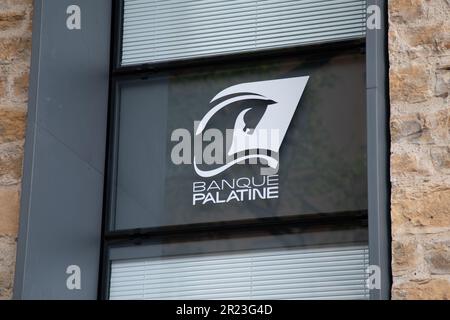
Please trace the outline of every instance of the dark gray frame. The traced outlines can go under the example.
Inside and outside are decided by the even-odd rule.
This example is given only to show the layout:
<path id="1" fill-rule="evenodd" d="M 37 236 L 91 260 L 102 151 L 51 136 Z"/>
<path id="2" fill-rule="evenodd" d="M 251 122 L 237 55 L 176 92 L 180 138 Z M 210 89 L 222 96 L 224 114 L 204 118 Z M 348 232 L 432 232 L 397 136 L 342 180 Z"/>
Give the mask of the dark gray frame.
<path id="1" fill-rule="evenodd" d="M 34 6 L 31 73 L 30 77 L 29 100 L 20 217 L 20 222 L 14 290 L 14 299 L 97 299 L 98 277 L 102 223 L 102 203 L 104 176 L 109 76 L 111 0 L 35 0 Z M 69 290 L 66 286 L 66 268 L 70 265 L 78 265 L 81 269 L 81 290 Z M 71 5 L 81 6 L 81 30 L 70 30 L 66 27 L 67 9 Z"/>
<path id="2" fill-rule="evenodd" d="M 99 274 L 106 138 L 109 76 L 111 0 L 35 0 L 33 24 L 33 46 L 29 96 L 28 123 L 26 137 L 19 234 L 14 291 L 15 299 L 96 299 L 98 295 L 98 278 Z M 372 299 L 388 299 L 390 295 L 389 177 L 389 153 L 387 77 L 387 0 L 368 0 L 368 5 L 374 4 L 379 5 L 384 13 L 381 30 L 368 30 L 366 39 L 367 65 L 368 173 L 369 203 L 369 230 L 370 264 L 381 266 L 381 290 L 372 290 Z M 65 9 L 73 3 L 82 7 L 82 30 L 72 31 L 65 29 Z M 66 280 L 65 267 L 70 264 L 79 264 L 82 270 L 82 290 L 68 290 L 65 285 Z"/>
<path id="3" fill-rule="evenodd" d="M 387 37 L 388 33 L 387 0 L 367 0 L 367 5 L 378 5 L 382 13 L 380 30 L 367 30 L 366 42 L 367 74 L 367 130 L 368 148 L 367 153 L 368 183 L 369 237 L 369 256 L 370 264 L 379 266 L 381 271 L 381 290 L 371 290 L 371 299 L 390 299 L 391 278 L 390 228 L 390 200 L 389 155 L 390 140 L 388 123 L 389 119 L 388 76 L 388 56 Z"/>

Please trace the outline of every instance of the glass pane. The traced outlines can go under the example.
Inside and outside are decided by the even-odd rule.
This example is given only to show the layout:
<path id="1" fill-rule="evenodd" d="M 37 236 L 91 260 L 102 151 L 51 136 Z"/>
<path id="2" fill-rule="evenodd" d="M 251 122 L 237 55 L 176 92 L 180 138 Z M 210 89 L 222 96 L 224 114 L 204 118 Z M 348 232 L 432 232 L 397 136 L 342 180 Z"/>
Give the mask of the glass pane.
<path id="1" fill-rule="evenodd" d="M 200 67 L 173 71 L 143 80 L 130 80 L 119 84 L 119 114 L 116 198 L 113 207 L 113 229 L 124 229 L 312 214 L 363 211 L 367 210 L 365 88 L 365 56 L 361 54 L 329 54 L 321 57 L 299 57 L 257 60 L 249 62 L 219 64 L 213 67 Z M 242 136 L 247 144 L 242 147 L 239 142 Z M 258 136 L 257 142 L 246 140 Z"/>
<path id="2" fill-rule="evenodd" d="M 168 241 L 132 247 L 114 247 L 110 249 L 111 264 L 109 294 L 110 299 L 369 299 L 369 294 L 366 285 L 368 261 L 367 235 L 364 229 L 354 229 L 326 231 L 310 230 L 290 233 L 284 228 L 284 234 L 271 235 L 270 232 L 255 234 L 235 235 L 231 238 L 225 237 L 211 237 L 204 240 L 178 241 Z"/>
<path id="3" fill-rule="evenodd" d="M 203 1 L 195 0 L 172 1 L 138 0 L 125 0 L 124 7 L 122 55 L 121 66 L 191 58 L 262 50 L 270 48 L 279 48 L 318 43 L 364 38 L 366 29 L 366 0 L 305 0 L 301 1 L 283 0 L 236 0 L 232 1 L 214 0 Z"/>

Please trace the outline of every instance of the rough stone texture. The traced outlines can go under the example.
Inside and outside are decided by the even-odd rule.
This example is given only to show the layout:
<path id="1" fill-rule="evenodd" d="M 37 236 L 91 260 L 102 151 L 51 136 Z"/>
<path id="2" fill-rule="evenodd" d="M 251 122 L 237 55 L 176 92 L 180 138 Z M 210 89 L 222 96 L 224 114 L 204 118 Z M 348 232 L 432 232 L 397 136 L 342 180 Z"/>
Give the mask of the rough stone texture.
<path id="1" fill-rule="evenodd" d="M 445 279 L 434 279 L 430 279 L 421 281 L 413 281 L 400 283 L 394 287 L 392 291 L 393 295 L 396 299 L 419 300 L 440 300 L 444 299 L 446 300 L 450 299 L 450 282 Z"/>
<path id="2" fill-rule="evenodd" d="M 0 0 L 0 7 L 0 299 L 9 299 L 12 295 L 13 278 L 15 263 L 16 241 L 17 236 L 20 192 L 20 186 L 22 171 L 23 148 L 26 118 L 28 87 L 28 79 L 31 51 L 31 32 L 32 0 Z"/>
<path id="3" fill-rule="evenodd" d="M 391 180 L 392 184 L 391 207 L 392 229 L 392 264 L 393 280 L 392 295 L 393 299 L 450 299 L 450 102 L 449 98 L 450 82 L 450 0 L 389 0 L 389 56 L 390 64 L 391 134 Z"/>
<path id="4" fill-rule="evenodd" d="M 15 260 L 16 242 L 16 238 L 11 236 L 0 236 L 0 299 L 10 298 L 12 295 L 12 287 L 13 283 L 12 281 L 14 273 Z"/>

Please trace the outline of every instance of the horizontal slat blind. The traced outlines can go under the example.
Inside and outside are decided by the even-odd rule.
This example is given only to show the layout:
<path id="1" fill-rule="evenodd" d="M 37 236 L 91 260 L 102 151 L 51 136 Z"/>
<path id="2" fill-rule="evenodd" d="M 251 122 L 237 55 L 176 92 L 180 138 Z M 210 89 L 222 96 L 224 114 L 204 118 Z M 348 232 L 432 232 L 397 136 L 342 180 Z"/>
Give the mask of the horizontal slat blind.
<path id="1" fill-rule="evenodd" d="M 365 37 L 366 0 L 185 0 L 125 0 L 124 5 L 123 39 L 122 48 L 122 65 L 139 64 L 221 54 L 251 51 L 270 48 L 287 47 L 298 45 Z"/>
<path id="2" fill-rule="evenodd" d="M 368 291 L 366 287 L 366 269 L 368 265 L 368 250 L 366 246 L 354 246 L 314 249 L 292 249 L 257 251 L 228 254 L 195 255 L 156 259 L 147 259 L 116 261 L 112 263 L 110 286 L 110 299 L 368 299 Z"/>

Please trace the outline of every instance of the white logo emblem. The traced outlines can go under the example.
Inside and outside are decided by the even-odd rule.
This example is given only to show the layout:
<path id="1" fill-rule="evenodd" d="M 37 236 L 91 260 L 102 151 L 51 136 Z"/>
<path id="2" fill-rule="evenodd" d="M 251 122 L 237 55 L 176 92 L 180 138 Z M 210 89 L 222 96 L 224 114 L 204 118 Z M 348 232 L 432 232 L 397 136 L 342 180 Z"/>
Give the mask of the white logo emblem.
<path id="1" fill-rule="evenodd" d="M 214 105 L 206 114 L 199 123 L 195 135 L 201 135 L 212 117 L 219 111 L 236 102 L 249 100 L 249 107 L 240 112 L 234 124 L 232 144 L 226 154 L 230 156 L 250 150 L 264 150 L 278 153 L 281 145 L 305 88 L 309 78 L 309 76 L 245 83 L 232 86 L 220 92 L 209 102 Z M 265 160 L 270 167 L 274 169 L 278 167 L 278 158 L 260 153 L 239 156 L 220 167 L 205 171 L 198 168 L 195 157 L 194 158 L 194 167 L 197 174 L 202 177 L 212 177 L 224 171 L 235 164 L 249 159 L 258 158 Z M 259 105 L 265 105 L 266 109 L 259 122 L 253 129 L 248 128 L 244 117 L 253 107 L 251 103 L 259 102 Z"/>

